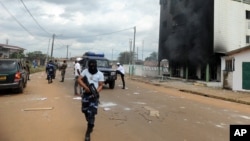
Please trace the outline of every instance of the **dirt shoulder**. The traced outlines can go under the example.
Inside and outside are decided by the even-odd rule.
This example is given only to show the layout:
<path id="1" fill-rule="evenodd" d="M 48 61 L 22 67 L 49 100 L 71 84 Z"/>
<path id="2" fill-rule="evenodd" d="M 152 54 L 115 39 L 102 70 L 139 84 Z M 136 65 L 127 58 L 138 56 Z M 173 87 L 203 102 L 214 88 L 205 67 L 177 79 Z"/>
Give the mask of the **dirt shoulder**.
<path id="1" fill-rule="evenodd" d="M 38 73 L 32 74 L 31 79 L 28 83 L 23 94 L 1 95 L 0 102 L 1 106 L 0 111 L 1 114 L 0 119 L 0 141 L 15 141 L 19 140 L 26 141 L 37 141 L 41 140 L 52 141 L 52 140 L 56 141 L 58 140 L 71 141 L 79 140 L 79 138 L 83 138 L 83 131 L 85 130 L 83 116 L 80 112 L 80 105 L 79 101 L 73 100 L 73 95 L 64 95 L 67 91 L 64 89 L 60 89 L 56 86 L 61 84 L 57 80 L 52 84 L 47 84 L 44 71 Z"/>

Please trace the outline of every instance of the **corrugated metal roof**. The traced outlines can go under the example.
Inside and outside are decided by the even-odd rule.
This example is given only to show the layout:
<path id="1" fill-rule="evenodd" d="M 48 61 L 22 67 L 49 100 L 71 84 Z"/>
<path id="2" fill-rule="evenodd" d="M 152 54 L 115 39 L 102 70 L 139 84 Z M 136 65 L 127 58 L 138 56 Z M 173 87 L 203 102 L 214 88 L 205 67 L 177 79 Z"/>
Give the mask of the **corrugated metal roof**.
<path id="1" fill-rule="evenodd" d="M 250 46 L 245 46 L 247 47 L 244 47 L 234 50 L 227 52 L 226 55 L 231 55 L 239 53 L 250 49 Z"/>
<path id="2" fill-rule="evenodd" d="M 16 50 L 24 50 L 26 49 L 16 46 L 4 44 L 0 44 L 0 47 L 5 48 Z"/>

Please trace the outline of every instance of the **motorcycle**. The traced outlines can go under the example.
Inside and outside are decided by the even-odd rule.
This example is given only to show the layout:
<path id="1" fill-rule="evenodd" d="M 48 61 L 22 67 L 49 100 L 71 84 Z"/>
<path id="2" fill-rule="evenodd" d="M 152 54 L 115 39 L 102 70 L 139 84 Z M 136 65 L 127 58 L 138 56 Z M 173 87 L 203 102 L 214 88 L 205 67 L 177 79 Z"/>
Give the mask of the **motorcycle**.
<path id="1" fill-rule="evenodd" d="M 53 82 L 52 78 L 53 80 L 55 76 L 55 70 L 53 66 L 49 64 L 46 68 L 47 77 L 48 83 L 52 83 Z"/>

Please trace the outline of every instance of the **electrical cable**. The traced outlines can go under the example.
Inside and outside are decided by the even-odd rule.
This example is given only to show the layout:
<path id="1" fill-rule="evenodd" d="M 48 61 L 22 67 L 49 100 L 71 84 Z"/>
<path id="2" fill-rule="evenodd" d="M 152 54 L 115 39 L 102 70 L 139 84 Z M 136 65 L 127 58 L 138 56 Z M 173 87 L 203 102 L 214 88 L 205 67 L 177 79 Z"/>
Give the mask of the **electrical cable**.
<path id="1" fill-rule="evenodd" d="M 126 29 L 125 29 L 112 32 L 100 34 L 91 36 L 83 36 L 86 37 L 94 37 L 108 35 L 113 34 L 121 32 L 132 29 L 135 27 L 131 27 Z"/>
<path id="2" fill-rule="evenodd" d="M 50 35 L 52 34 L 50 33 L 41 26 L 31 13 L 29 9 L 27 7 L 23 1 L 24 0 L 20 0 L 26 10 L 35 22 L 43 31 Z"/>
<path id="3" fill-rule="evenodd" d="M 20 23 L 22 22 L 19 22 L 15 16 L 10 12 L 2 2 L 1 0 L 0 2 L 2 6 L 12 17 L 22 28 L 32 36 L 34 37 L 34 35 L 29 31 L 28 30 L 28 29 L 24 27 L 25 26 Z"/>

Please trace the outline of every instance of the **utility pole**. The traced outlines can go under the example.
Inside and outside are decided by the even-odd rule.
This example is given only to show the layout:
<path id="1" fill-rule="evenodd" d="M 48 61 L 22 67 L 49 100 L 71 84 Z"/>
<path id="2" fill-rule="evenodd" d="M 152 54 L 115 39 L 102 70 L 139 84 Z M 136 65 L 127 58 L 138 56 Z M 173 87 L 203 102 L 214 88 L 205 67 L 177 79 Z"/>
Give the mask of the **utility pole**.
<path id="1" fill-rule="evenodd" d="M 47 52 L 45 64 L 46 63 L 48 62 L 49 50 L 50 42 L 50 38 L 49 40 Z"/>
<path id="2" fill-rule="evenodd" d="M 143 58 L 144 48 L 144 39 L 142 42 L 142 60 L 143 62 Z"/>
<path id="3" fill-rule="evenodd" d="M 55 34 L 53 34 L 52 37 L 52 42 L 51 55 L 51 60 L 53 56 L 53 50 L 54 44 Z"/>
<path id="4" fill-rule="evenodd" d="M 129 43 L 129 48 L 130 46 L 129 55 L 129 64 L 133 63 L 132 62 L 132 40 L 130 38 Z"/>
<path id="5" fill-rule="evenodd" d="M 113 47 L 112 50 L 112 56 L 111 60 L 113 61 Z"/>
<path id="6" fill-rule="evenodd" d="M 67 44 L 67 51 L 66 58 L 68 61 L 68 48 L 69 46 Z"/>
<path id="7" fill-rule="evenodd" d="M 134 28 L 134 36 L 133 45 L 133 49 L 132 62 L 133 66 L 135 63 L 135 43 L 136 29 L 136 25 Z"/>
<path id="8" fill-rule="evenodd" d="M 139 54 L 139 47 L 137 47 L 137 52 L 136 57 L 138 62 L 139 56 L 138 58 Z"/>
<path id="9" fill-rule="evenodd" d="M 134 69 L 135 65 L 134 67 L 135 63 L 135 43 L 136 29 L 136 25 L 134 28 L 134 35 L 133 48 L 132 62 L 132 75 L 134 75 Z"/>

